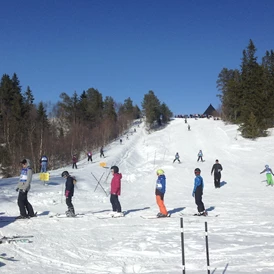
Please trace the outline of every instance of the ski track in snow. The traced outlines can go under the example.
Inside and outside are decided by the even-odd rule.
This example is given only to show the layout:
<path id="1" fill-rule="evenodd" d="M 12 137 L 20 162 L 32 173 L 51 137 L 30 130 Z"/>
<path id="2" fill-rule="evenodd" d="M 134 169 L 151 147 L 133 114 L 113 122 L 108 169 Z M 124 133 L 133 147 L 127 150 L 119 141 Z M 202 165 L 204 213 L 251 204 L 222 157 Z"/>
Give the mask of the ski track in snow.
<path id="1" fill-rule="evenodd" d="M 249 273 L 274 274 L 274 222 L 273 199 L 274 187 L 266 187 L 265 174 L 259 174 L 265 164 L 274 165 L 273 156 L 273 136 L 252 141 L 243 139 L 237 131 L 237 125 L 225 125 L 222 121 L 188 119 L 192 131 L 188 131 L 183 119 L 175 119 L 167 127 L 148 135 L 143 125 L 132 135 L 120 145 L 118 140 L 107 146 L 105 153 L 106 157 L 101 159 L 96 152 L 93 156 L 93 163 L 87 163 L 86 158 L 78 162 L 79 169 L 72 170 L 71 166 L 54 171 L 50 171 L 51 177 L 47 185 L 39 181 L 39 174 L 34 174 L 29 199 L 35 209 L 40 214 L 37 218 L 12 222 L 0 222 L 0 233 L 5 236 L 20 235 L 33 235 L 32 243 L 13 243 L 0 245 L 1 253 L 12 260 L 0 259 L 0 273 L 26 274 L 41 273 L 55 273 L 127 274 L 131 273 L 168 274 L 182 273 L 182 263 L 179 213 L 191 214 L 197 211 L 192 195 L 194 177 L 193 170 L 197 167 L 201 167 L 205 185 L 203 200 L 210 215 L 220 215 L 216 218 L 184 216 L 184 231 L 186 273 L 198 274 L 207 272 L 206 259 L 204 221 L 208 223 L 210 267 L 212 274 L 234 274 Z M 107 214 L 111 209 L 109 199 L 99 185 L 95 191 L 98 179 L 108 193 L 110 185 L 109 167 L 114 164 L 118 165 L 123 176 L 121 201 L 122 209 L 127 212 L 125 218 L 98 219 L 95 214 Z M 166 207 L 178 218 L 154 219 L 141 219 L 140 215 L 152 215 L 158 212 L 154 192 L 157 168 L 164 168 L 167 179 Z M 64 194 L 64 180 L 59 175 L 66 169 L 78 179 L 73 201 L 77 213 L 87 213 L 83 218 L 48 218 L 55 213 L 63 213 L 66 209 Z M 18 215 L 16 184 L 18 177 L 0 180 L 0 217 Z M 221 189 L 215 189 L 210 171 L 217 157 L 223 166 Z M 199 149 L 203 150 L 205 162 L 196 162 Z M 176 152 L 179 152 L 181 163 L 172 163 Z M 107 168 L 100 167 L 99 162 L 107 162 Z"/>

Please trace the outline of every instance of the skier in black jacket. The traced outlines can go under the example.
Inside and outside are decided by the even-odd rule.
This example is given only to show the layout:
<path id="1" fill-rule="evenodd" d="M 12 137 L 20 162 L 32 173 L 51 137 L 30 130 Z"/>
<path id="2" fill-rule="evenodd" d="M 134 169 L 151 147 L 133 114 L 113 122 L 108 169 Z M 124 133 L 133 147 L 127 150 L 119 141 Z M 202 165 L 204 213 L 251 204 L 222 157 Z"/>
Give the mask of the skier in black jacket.
<path id="1" fill-rule="evenodd" d="M 213 166 L 211 172 L 211 176 L 214 170 L 214 182 L 215 188 L 220 188 L 220 187 L 221 171 L 223 170 L 222 165 L 218 162 L 220 161 L 216 160 L 214 165 Z"/>
<path id="2" fill-rule="evenodd" d="M 61 176 L 66 179 L 65 188 L 66 205 L 68 206 L 68 210 L 66 212 L 67 217 L 73 217 L 77 216 L 75 214 L 74 207 L 72 203 L 72 199 L 74 192 L 74 185 L 76 181 L 73 177 L 69 175 L 68 171 L 64 171 Z"/>

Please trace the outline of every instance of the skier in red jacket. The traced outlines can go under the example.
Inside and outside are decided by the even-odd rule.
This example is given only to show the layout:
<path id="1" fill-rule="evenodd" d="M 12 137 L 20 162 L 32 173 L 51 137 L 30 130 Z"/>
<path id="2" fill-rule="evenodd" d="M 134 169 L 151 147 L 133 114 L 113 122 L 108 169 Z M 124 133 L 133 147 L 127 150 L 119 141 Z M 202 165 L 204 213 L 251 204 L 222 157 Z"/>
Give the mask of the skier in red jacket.
<path id="1" fill-rule="evenodd" d="M 123 174 L 119 173 L 119 168 L 116 166 L 112 166 L 111 169 L 113 176 L 111 183 L 111 188 L 110 192 L 111 196 L 110 197 L 110 201 L 112 205 L 113 212 L 110 214 L 114 217 L 123 217 L 124 215 L 121 209 L 121 206 L 118 197 L 121 193 L 121 183 L 122 175 Z"/>

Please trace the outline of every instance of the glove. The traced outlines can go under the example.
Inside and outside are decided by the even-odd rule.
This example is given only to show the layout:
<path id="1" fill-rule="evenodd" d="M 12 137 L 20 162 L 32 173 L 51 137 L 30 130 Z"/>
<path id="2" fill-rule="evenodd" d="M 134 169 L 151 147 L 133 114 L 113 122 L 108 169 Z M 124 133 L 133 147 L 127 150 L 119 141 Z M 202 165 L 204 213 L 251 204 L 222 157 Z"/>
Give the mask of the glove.
<path id="1" fill-rule="evenodd" d="M 20 191 L 19 190 L 19 188 L 16 188 L 16 192 Z"/>
<path id="2" fill-rule="evenodd" d="M 192 195 L 193 198 L 195 196 L 195 192 L 193 192 Z"/>
<path id="3" fill-rule="evenodd" d="M 66 190 L 65 194 L 66 198 L 68 198 L 70 191 L 68 190 Z"/>

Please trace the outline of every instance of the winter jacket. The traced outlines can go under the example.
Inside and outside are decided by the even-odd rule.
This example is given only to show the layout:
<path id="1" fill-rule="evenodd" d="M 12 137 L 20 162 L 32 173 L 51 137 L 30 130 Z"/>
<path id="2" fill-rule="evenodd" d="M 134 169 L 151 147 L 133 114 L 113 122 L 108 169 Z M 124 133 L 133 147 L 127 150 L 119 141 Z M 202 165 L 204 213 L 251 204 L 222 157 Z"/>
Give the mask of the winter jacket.
<path id="1" fill-rule="evenodd" d="M 222 171 L 223 169 L 221 164 L 217 163 L 215 163 L 212 168 L 211 173 L 212 174 L 214 170 L 214 173 L 217 173 Z"/>
<path id="2" fill-rule="evenodd" d="M 261 174 L 265 172 L 267 173 L 265 174 L 270 174 L 274 175 L 271 168 L 267 167 L 269 168 L 265 168 L 262 172 L 259 173 Z"/>
<path id="3" fill-rule="evenodd" d="M 157 180 L 156 183 L 156 187 L 155 194 L 157 195 L 161 194 L 165 194 L 166 188 L 166 178 L 164 174 L 163 175 L 159 175 Z"/>
<path id="4" fill-rule="evenodd" d="M 196 191 L 197 187 L 202 186 L 202 190 L 204 187 L 203 178 L 199 175 L 195 177 L 194 182 L 194 184 L 193 195 Z"/>
<path id="5" fill-rule="evenodd" d="M 120 173 L 114 173 L 113 176 L 111 183 L 111 194 L 118 195 L 122 194 L 121 193 L 121 184 L 122 174 Z"/>
<path id="6" fill-rule="evenodd" d="M 72 161 L 73 163 L 77 163 L 77 157 L 75 156 L 73 156 Z"/>
<path id="7" fill-rule="evenodd" d="M 74 193 L 74 178 L 70 176 L 68 176 L 66 180 L 65 189 L 65 196 L 68 197 L 72 197 Z"/>
<path id="8" fill-rule="evenodd" d="M 24 191 L 28 191 L 30 190 L 30 186 L 32 179 L 32 169 L 29 167 L 21 169 L 21 172 L 19 180 L 17 187 L 20 190 Z"/>

